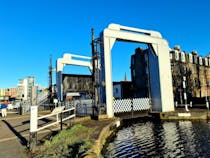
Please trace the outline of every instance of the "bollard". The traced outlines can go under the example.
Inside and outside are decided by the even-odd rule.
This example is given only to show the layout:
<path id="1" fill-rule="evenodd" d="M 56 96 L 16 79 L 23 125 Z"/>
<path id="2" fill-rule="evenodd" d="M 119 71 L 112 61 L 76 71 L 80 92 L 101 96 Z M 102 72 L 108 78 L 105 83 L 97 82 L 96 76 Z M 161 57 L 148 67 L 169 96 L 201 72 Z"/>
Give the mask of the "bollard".
<path id="1" fill-rule="evenodd" d="M 30 115 L 30 131 L 29 142 L 29 146 L 30 150 L 33 150 L 34 146 L 35 147 L 37 143 L 37 135 L 38 119 L 38 106 L 31 106 Z"/>
<path id="2" fill-rule="evenodd" d="M 206 106 L 209 111 L 209 102 L 207 100 L 206 105 Z"/>
<path id="3" fill-rule="evenodd" d="M 179 102 L 175 101 L 175 106 L 178 107 L 178 103 Z"/>
<path id="4" fill-rule="evenodd" d="M 23 109 L 22 105 L 20 105 L 19 110 L 19 114 L 22 115 L 23 115 Z"/>
<path id="5" fill-rule="evenodd" d="M 192 109 L 192 101 L 190 101 L 190 106 Z"/>
<path id="6" fill-rule="evenodd" d="M 59 114 L 57 112 L 56 117 L 56 121 L 58 125 L 59 123 Z"/>
<path id="7" fill-rule="evenodd" d="M 185 104 L 185 110 L 188 111 L 189 111 L 188 106 L 189 105 Z"/>
<path id="8" fill-rule="evenodd" d="M 62 123 L 63 125 L 62 116 L 62 111 L 60 114 L 60 130 L 64 129 L 63 128 Z"/>

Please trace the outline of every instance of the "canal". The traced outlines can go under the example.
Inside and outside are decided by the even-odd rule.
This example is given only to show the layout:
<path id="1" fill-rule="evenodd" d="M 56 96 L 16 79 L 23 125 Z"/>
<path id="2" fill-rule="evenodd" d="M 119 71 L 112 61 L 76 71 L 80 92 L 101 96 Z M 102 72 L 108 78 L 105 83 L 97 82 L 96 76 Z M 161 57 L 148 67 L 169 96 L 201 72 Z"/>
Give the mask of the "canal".
<path id="1" fill-rule="evenodd" d="M 129 124 L 124 126 L 118 131 L 116 136 L 107 146 L 103 155 L 106 158 L 123 158 L 156 157 L 179 158 L 186 157 L 195 158 L 199 157 L 210 158 L 210 121 L 176 121 L 168 122 L 144 120 L 144 121 L 133 122 Z"/>

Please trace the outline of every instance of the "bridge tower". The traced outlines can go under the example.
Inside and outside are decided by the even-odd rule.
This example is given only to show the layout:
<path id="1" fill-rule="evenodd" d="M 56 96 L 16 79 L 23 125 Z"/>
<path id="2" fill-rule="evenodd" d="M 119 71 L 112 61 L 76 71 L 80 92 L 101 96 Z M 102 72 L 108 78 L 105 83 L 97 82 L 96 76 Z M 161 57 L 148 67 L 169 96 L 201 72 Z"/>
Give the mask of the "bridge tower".
<path id="1" fill-rule="evenodd" d="M 116 41 L 120 41 L 140 43 L 144 43 L 148 45 L 149 49 L 149 58 L 150 62 L 149 64 L 150 78 L 150 82 L 152 105 L 152 111 L 161 112 L 174 111 L 174 107 L 172 85 L 172 76 L 171 71 L 169 51 L 169 47 L 167 41 L 163 39 L 160 33 L 155 31 L 146 30 L 124 26 L 116 24 L 111 24 L 100 34 L 101 42 L 101 61 L 100 59 L 101 65 L 101 82 L 105 81 L 105 88 L 102 95 L 105 99 L 106 108 L 108 117 L 114 117 L 113 106 L 113 97 L 112 74 L 112 67 L 111 54 L 111 50 L 115 42 Z"/>

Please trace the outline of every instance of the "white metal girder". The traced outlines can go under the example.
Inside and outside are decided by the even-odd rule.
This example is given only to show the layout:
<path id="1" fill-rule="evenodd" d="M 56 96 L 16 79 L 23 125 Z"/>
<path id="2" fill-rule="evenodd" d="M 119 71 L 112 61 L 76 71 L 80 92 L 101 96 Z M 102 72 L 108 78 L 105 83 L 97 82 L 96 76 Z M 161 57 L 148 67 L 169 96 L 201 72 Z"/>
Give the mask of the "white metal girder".
<path id="1" fill-rule="evenodd" d="M 63 96 L 62 79 L 62 73 L 65 66 L 66 65 L 72 65 L 88 67 L 91 73 L 92 71 L 92 58 L 90 57 L 78 55 L 72 54 L 65 54 L 64 53 L 63 58 L 59 58 L 57 59 L 56 68 L 56 80 L 57 90 L 57 94 L 59 101 L 63 101 Z M 88 61 L 85 61 L 86 60 Z"/>
<path id="2" fill-rule="evenodd" d="M 57 71 L 56 69 L 57 73 L 59 71 L 63 71 L 64 66 L 67 65 L 72 65 L 83 66 L 88 67 L 91 72 L 92 70 L 92 66 L 91 57 L 83 56 L 72 54 L 65 54 L 64 53 L 63 58 L 58 58 L 57 63 L 57 67 L 56 65 Z M 83 61 L 85 60 L 91 60 L 89 61 Z M 78 58 L 76 59 L 73 58 Z M 82 60 L 79 60 L 80 59 Z"/>
<path id="3" fill-rule="evenodd" d="M 108 28 L 104 29 L 102 36 L 103 40 L 104 59 L 105 69 L 106 97 L 107 113 L 108 117 L 114 117 L 112 101 L 113 96 L 112 77 L 112 69 L 111 54 L 111 50 L 116 40 L 132 42 L 143 43 L 147 44 L 152 47 L 153 51 L 156 56 L 155 60 L 158 65 L 154 65 L 155 72 L 151 76 L 159 79 L 157 80 L 153 79 L 153 81 L 151 84 L 152 97 L 153 103 L 153 108 L 152 106 L 153 111 L 173 111 L 174 109 L 173 101 L 172 80 L 170 63 L 169 50 L 168 44 L 166 40 L 162 38 L 161 34 L 158 32 L 123 26 L 116 24 L 109 24 Z"/>

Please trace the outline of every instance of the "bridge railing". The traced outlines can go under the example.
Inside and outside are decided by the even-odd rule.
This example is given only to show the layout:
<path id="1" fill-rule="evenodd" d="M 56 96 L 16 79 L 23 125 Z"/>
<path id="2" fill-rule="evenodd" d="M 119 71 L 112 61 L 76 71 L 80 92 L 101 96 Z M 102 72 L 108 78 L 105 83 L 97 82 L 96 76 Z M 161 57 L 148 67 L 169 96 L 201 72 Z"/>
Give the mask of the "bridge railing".
<path id="1" fill-rule="evenodd" d="M 127 99 L 119 99 L 113 100 L 113 107 L 114 113 L 119 113 L 135 111 L 149 110 L 150 109 L 149 98 L 131 98 Z"/>
<path id="2" fill-rule="evenodd" d="M 65 106 L 56 107 L 51 113 L 43 116 L 39 116 L 38 118 L 38 106 L 31 106 L 30 115 L 30 132 L 29 145 L 31 150 L 36 146 L 37 142 L 37 132 L 39 131 L 47 128 L 60 123 L 61 129 L 62 131 L 62 122 L 67 120 L 70 119 L 75 118 L 75 107 L 74 107 L 64 110 Z M 50 118 L 50 123 L 43 124 L 39 127 L 38 121 L 46 118 Z M 51 118 L 54 116 L 55 116 L 55 118 Z M 66 117 L 63 117 L 64 116 Z"/>

